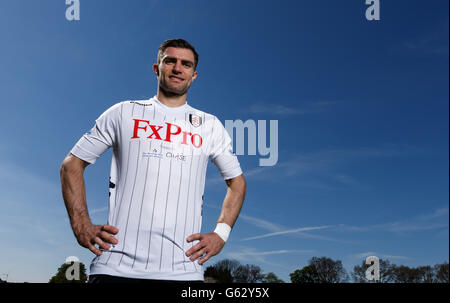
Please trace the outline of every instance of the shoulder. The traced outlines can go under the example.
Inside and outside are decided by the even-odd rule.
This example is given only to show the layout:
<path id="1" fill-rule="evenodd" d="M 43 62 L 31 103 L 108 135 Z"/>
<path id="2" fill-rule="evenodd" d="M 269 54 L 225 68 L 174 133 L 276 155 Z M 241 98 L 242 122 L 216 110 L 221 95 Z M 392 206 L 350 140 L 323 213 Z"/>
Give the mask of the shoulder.
<path id="1" fill-rule="evenodd" d="M 137 99 L 133 100 L 129 99 L 131 100 L 125 100 L 115 104 L 115 106 L 117 105 L 121 107 L 145 107 L 154 106 L 154 104 L 152 100 L 148 99 Z"/>
<path id="2" fill-rule="evenodd" d="M 114 104 L 108 108 L 105 112 L 120 117 L 125 113 L 131 113 L 136 111 L 140 108 L 144 108 L 147 109 L 152 106 L 154 105 L 152 101 L 148 100 L 133 100 L 129 99 L 131 100 L 126 100 L 120 101 Z"/>
<path id="3" fill-rule="evenodd" d="M 121 114 L 129 108 L 132 108 L 134 104 L 142 103 L 146 101 L 147 100 L 124 100 L 114 103 L 107 108 L 103 112 L 98 118 L 99 119 L 118 119 L 123 115 Z"/>
<path id="4" fill-rule="evenodd" d="M 220 120 L 214 115 L 198 109 L 193 107 L 189 105 L 187 110 L 187 114 L 188 114 L 190 120 L 195 119 L 201 119 L 201 123 L 207 126 L 213 127 L 218 123 L 220 123 Z"/>

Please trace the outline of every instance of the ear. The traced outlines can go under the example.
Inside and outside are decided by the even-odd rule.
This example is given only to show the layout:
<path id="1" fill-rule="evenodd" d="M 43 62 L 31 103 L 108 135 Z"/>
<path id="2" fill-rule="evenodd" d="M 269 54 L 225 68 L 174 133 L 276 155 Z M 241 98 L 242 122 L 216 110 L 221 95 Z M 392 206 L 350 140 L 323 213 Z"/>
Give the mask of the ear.
<path id="1" fill-rule="evenodd" d="M 157 64 L 153 64 L 152 68 L 154 72 L 154 73 L 158 78 L 159 76 L 159 66 Z"/>
<path id="2" fill-rule="evenodd" d="M 198 74 L 197 70 L 196 72 L 195 70 L 193 74 L 192 81 L 193 81 L 197 78 Z"/>

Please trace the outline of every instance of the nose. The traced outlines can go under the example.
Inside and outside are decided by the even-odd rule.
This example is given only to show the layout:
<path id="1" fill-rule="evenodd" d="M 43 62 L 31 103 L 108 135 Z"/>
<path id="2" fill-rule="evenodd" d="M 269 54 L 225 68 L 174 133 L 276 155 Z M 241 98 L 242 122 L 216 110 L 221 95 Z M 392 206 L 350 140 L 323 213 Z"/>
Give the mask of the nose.
<path id="1" fill-rule="evenodd" d="M 173 73 L 177 74 L 180 73 L 181 73 L 181 62 L 177 60 L 175 64 L 173 66 Z"/>

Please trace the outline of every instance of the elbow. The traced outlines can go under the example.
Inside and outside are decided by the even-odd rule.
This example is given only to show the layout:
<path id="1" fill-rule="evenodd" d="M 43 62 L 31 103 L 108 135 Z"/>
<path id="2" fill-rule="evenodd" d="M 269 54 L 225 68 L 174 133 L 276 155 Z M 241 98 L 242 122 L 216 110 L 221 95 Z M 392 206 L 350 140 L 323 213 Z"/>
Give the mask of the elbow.
<path id="1" fill-rule="evenodd" d="M 247 188 L 247 183 L 243 174 L 240 176 L 242 176 L 241 189 L 243 196 L 245 196 Z"/>
<path id="2" fill-rule="evenodd" d="M 247 186 L 245 178 L 243 174 L 241 174 L 241 175 L 230 180 L 232 182 L 228 183 L 228 184 L 231 190 L 236 193 L 243 197 L 242 198 L 243 200 L 246 194 Z"/>
<path id="3" fill-rule="evenodd" d="M 60 166 L 59 172 L 61 179 L 64 176 L 68 169 L 67 160 L 66 162 L 67 156 L 63 161 Z"/>
<path id="4" fill-rule="evenodd" d="M 85 168 L 89 163 L 86 162 L 76 157 L 71 154 L 68 154 L 61 164 L 60 169 L 60 177 L 63 178 L 66 174 L 71 173 L 79 172 L 83 173 Z"/>

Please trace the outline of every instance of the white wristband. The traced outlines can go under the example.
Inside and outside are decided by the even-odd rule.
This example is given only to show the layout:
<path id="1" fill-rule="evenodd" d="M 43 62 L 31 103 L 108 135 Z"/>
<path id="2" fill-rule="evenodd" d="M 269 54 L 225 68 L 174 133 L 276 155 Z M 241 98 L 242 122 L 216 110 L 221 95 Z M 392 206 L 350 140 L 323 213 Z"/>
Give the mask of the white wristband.
<path id="1" fill-rule="evenodd" d="M 215 230 L 213 231 L 217 234 L 226 242 L 229 236 L 231 229 L 231 228 L 228 224 L 224 223 L 218 223 Z"/>

